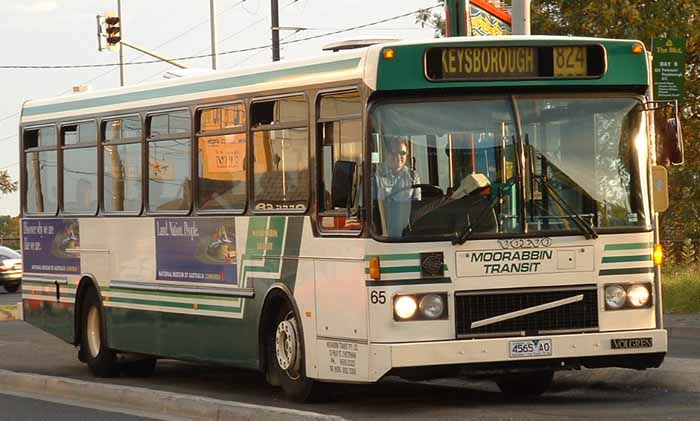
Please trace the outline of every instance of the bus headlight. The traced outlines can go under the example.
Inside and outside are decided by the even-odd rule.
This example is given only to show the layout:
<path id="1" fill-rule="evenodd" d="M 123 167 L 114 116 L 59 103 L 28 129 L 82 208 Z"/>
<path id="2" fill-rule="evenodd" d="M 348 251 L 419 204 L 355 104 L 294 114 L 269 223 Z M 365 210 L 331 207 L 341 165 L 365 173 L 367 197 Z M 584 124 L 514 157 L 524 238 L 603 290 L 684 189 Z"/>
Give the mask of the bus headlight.
<path id="1" fill-rule="evenodd" d="M 397 316 L 401 319 L 408 319 L 412 317 L 416 312 L 418 306 L 414 297 L 410 296 L 399 296 L 394 302 L 394 311 Z"/>
<path id="2" fill-rule="evenodd" d="M 436 319 L 442 316 L 445 306 L 444 302 L 443 297 L 437 294 L 427 294 L 420 299 L 419 307 L 420 311 L 425 318 L 432 319 Z"/>
<path id="3" fill-rule="evenodd" d="M 648 288 L 645 285 L 638 284 L 630 286 L 627 290 L 627 301 L 630 306 L 637 308 L 646 306 L 649 302 L 651 295 Z"/>
<path id="4" fill-rule="evenodd" d="M 626 303 L 627 294 L 624 288 L 620 285 L 615 284 L 606 286 L 604 291 L 605 297 L 605 303 L 607 308 L 614 310 L 620 309 L 624 307 Z"/>

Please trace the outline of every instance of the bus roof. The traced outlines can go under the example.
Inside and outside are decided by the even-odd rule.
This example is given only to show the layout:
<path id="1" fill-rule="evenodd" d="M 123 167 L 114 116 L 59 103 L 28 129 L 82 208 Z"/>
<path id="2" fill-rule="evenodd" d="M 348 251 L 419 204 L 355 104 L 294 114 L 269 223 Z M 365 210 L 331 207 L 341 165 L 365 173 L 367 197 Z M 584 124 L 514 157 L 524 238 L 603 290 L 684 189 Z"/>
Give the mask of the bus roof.
<path id="1" fill-rule="evenodd" d="M 409 41 L 388 42 L 346 52 L 327 54 L 317 58 L 299 61 L 286 61 L 255 67 L 223 71 L 214 71 L 205 74 L 104 90 L 87 92 L 49 99 L 29 100 L 23 104 L 21 123 L 27 124 L 48 120 L 77 118 L 84 115 L 100 113 L 117 114 L 126 110 L 207 99 L 224 98 L 228 96 L 334 82 L 361 80 L 372 90 L 425 89 L 478 86 L 487 87 L 514 85 L 515 81 L 438 82 L 426 80 L 424 66 L 425 52 L 428 47 L 449 46 L 471 46 L 582 45 L 593 44 L 602 45 L 608 52 L 608 67 L 614 69 L 596 81 L 586 80 L 555 81 L 562 84 L 647 85 L 646 54 L 629 54 L 633 43 L 644 45 L 640 41 L 551 36 L 494 36 L 490 37 L 462 37 Z M 382 51 L 390 47 L 396 51 L 397 60 L 381 60 Z M 551 85 L 552 81 L 534 80 L 526 83 L 535 86 Z M 636 67 L 639 71 L 631 75 L 629 70 Z"/>

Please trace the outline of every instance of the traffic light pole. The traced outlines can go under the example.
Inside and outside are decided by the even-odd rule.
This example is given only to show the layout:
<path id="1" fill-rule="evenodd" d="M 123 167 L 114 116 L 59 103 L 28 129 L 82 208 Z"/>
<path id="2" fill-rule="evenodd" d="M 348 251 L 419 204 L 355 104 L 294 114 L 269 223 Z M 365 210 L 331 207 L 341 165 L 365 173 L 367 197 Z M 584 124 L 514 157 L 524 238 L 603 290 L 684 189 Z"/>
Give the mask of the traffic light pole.
<path id="1" fill-rule="evenodd" d="M 124 60 L 124 49 L 122 43 L 120 43 L 119 48 L 119 52 L 120 74 L 120 86 L 125 86 Z M 123 34 L 123 21 L 121 20 L 122 14 L 122 8 L 121 6 L 122 0 L 118 0 L 117 5 L 117 15 L 120 19 L 121 34 Z"/>

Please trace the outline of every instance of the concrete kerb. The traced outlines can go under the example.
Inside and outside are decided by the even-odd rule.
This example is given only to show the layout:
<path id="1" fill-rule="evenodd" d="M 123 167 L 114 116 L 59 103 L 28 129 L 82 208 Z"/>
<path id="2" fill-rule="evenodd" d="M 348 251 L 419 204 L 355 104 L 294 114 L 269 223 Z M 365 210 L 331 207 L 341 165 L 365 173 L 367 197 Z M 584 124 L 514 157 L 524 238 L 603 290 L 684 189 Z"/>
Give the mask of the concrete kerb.
<path id="1" fill-rule="evenodd" d="M 167 392 L 135 387 L 97 383 L 65 378 L 14 372 L 0 369 L 0 391 L 30 394 L 36 396 L 64 399 L 81 403 L 117 407 L 128 410 L 195 420 L 209 420 L 216 421 L 273 419 L 283 421 L 312 420 L 342 421 L 343 418 L 298 410 L 270 407 Z"/>

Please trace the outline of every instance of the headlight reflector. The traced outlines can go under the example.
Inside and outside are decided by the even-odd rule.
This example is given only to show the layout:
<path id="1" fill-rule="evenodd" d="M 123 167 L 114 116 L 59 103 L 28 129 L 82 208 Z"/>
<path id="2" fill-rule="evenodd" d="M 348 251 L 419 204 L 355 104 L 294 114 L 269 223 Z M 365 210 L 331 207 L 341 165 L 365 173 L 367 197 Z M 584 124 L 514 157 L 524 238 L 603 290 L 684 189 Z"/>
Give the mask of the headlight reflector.
<path id="1" fill-rule="evenodd" d="M 637 284 L 630 286 L 627 290 L 627 302 L 633 307 L 643 307 L 647 305 L 649 301 L 650 297 L 650 293 L 646 286 Z"/>
<path id="2" fill-rule="evenodd" d="M 442 316 L 444 309 L 444 303 L 443 299 L 440 295 L 436 294 L 426 294 L 420 301 L 419 308 L 423 316 L 429 319 L 436 319 Z"/>
<path id="3" fill-rule="evenodd" d="M 402 296 L 397 298 L 394 302 L 394 310 L 396 315 L 401 319 L 408 319 L 412 317 L 415 313 L 418 307 L 415 298 L 411 296 Z"/>
<path id="4" fill-rule="evenodd" d="M 613 285 L 609 285 L 605 287 L 605 303 L 608 308 L 615 310 L 620 309 L 624 307 L 626 303 L 627 294 L 624 288 L 620 285 L 615 284 Z"/>

